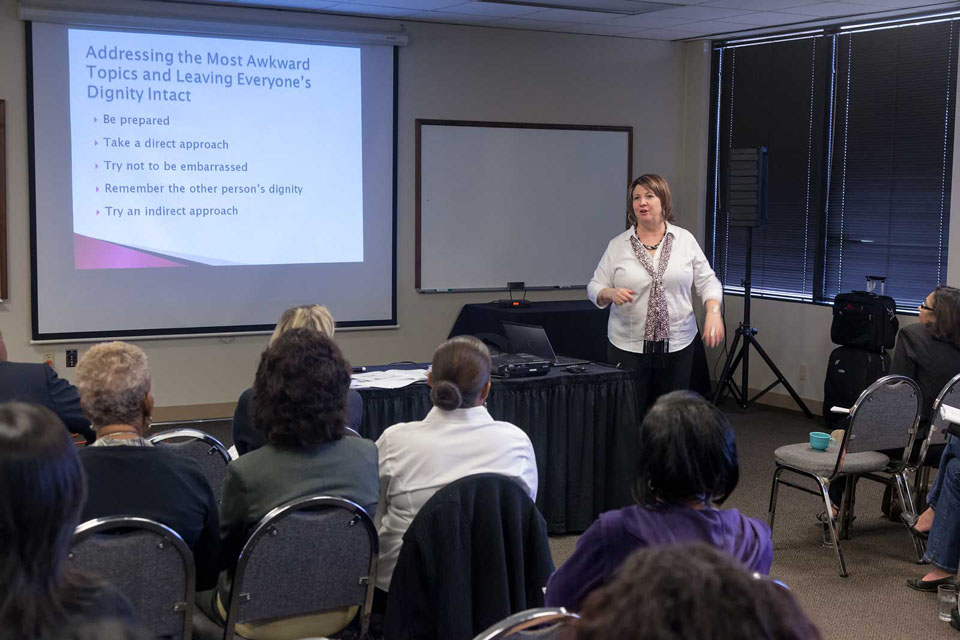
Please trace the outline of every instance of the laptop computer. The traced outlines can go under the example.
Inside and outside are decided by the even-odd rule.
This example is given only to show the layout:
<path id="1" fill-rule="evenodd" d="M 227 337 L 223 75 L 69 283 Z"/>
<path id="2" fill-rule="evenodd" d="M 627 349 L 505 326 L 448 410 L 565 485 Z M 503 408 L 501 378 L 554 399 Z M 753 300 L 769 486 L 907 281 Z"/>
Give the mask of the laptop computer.
<path id="1" fill-rule="evenodd" d="M 514 353 L 528 353 L 542 358 L 547 361 L 553 366 L 565 366 L 587 364 L 589 360 L 561 356 L 557 356 L 543 327 L 539 326 L 503 321 L 502 325 L 510 342 Z"/>

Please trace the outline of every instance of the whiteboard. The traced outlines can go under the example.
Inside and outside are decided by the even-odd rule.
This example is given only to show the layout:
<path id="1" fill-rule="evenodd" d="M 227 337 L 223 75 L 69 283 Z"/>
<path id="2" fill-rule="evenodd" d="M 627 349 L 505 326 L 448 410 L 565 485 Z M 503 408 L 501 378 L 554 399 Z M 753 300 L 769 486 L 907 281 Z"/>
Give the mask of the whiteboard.
<path id="1" fill-rule="evenodd" d="M 631 179 L 632 127 L 596 127 L 417 120 L 417 289 L 423 292 L 504 289 L 508 281 L 525 281 L 527 288 L 585 287 L 609 241 L 626 228 L 626 192 Z"/>

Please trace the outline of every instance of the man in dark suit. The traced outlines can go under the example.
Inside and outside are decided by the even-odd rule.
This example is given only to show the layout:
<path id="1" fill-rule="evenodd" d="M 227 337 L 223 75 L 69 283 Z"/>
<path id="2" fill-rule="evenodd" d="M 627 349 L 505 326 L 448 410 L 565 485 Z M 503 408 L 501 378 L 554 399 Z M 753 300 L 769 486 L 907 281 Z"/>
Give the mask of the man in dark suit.
<path id="1" fill-rule="evenodd" d="M 17 401 L 41 405 L 55 412 L 71 432 L 84 436 L 89 444 L 94 441 L 95 435 L 86 416 L 81 408 L 79 395 L 76 387 L 60 377 L 47 363 L 18 363 L 8 362 L 6 346 L 0 333 L 0 402 Z"/>

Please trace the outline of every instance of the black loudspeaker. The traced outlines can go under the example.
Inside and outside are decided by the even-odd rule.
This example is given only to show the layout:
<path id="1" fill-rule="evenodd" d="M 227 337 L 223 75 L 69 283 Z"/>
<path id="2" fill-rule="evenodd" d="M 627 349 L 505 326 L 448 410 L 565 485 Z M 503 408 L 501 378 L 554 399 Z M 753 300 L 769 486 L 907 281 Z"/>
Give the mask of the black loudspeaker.
<path id="1" fill-rule="evenodd" d="M 767 186 L 768 178 L 767 147 L 756 147 L 740 149 L 729 149 L 726 176 L 726 206 L 728 225 L 732 227 L 760 227 L 766 225 L 767 211 Z"/>

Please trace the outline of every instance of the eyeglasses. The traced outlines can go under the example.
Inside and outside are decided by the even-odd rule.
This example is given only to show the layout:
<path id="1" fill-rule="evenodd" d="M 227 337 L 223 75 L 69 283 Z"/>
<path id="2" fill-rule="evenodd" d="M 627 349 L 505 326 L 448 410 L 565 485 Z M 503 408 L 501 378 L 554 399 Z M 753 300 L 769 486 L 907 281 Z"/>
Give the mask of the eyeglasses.
<path id="1" fill-rule="evenodd" d="M 932 307 L 928 306 L 924 303 L 918 304 L 918 308 L 922 310 L 926 310 L 931 312 L 935 310 Z"/>

